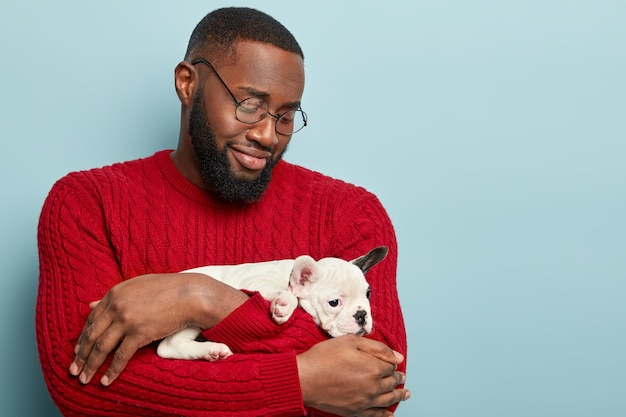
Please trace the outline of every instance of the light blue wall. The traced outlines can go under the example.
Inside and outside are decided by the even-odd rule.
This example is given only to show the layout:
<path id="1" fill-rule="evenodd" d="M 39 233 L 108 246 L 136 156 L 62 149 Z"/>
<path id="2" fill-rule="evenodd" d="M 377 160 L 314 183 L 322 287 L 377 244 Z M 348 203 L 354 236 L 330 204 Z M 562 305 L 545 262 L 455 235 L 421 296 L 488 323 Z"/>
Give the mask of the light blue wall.
<path id="1" fill-rule="evenodd" d="M 409 385 L 414 397 L 399 408 L 398 416 L 445 417 L 626 417 L 626 80 L 626 3 L 622 1 L 490 0 L 388 1 L 263 2 L 263 9 L 285 23 L 301 42 L 306 54 L 307 86 L 303 103 L 312 124 L 294 138 L 286 159 L 367 187 L 379 195 L 396 225 L 400 244 L 399 285 L 409 333 Z M 0 5 L 0 134 L 2 145 L 0 223 L 0 335 L 0 416 L 56 416 L 38 368 L 33 328 L 37 275 L 36 225 L 41 204 L 53 182 L 67 172 L 147 155 L 176 143 L 179 107 L 173 88 L 173 68 L 182 57 L 190 31 L 206 12 L 227 2 L 175 1 L 3 1 Z"/>

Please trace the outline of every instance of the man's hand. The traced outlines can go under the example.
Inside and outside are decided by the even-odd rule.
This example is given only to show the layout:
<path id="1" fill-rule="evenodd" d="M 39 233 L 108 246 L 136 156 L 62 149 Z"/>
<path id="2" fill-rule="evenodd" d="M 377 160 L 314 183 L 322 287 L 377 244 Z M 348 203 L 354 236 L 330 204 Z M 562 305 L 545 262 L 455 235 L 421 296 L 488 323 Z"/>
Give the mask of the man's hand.
<path id="1" fill-rule="evenodd" d="M 403 373 L 396 371 L 396 366 L 404 360 L 402 355 L 392 350 L 382 343 L 369 339 L 352 335 L 347 335 L 319 343 L 307 351 L 297 356 L 297 360 L 303 397 L 306 406 L 342 416 L 385 417 L 394 415 L 385 408 L 410 397 L 410 391 L 397 386 L 404 384 L 405 377 Z"/>
<path id="2" fill-rule="evenodd" d="M 145 275 L 124 281 L 114 287 L 100 300 L 89 304 L 92 309 L 75 348 L 76 357 L 70 367 L 70 373 L 78 378 L 83 385 L 89 383 L 106 358 L 115 350 L 111 364 L 101 379 L 102 385 L 109 385 L 115 380 L 138 349 L 190 325 L 205 329 L 213 326 L 248 299 L 247 295 L 227 285 L 200 274 L 157 274 Z"/>

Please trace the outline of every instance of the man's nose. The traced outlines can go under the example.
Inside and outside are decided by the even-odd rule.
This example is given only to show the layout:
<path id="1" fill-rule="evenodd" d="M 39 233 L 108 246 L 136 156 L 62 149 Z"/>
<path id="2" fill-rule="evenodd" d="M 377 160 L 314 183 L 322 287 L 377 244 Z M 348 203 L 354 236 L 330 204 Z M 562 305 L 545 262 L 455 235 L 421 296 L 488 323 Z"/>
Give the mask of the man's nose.
<path id="1" fill-rule="evenodd" d="M 251 126 L 247 135 L 248 139 L 256 142 L 264 148 L 273 148 L 278 142 L 277 133 L 275 129 L 275 118 L 268 114 L 262 120 Z"/>

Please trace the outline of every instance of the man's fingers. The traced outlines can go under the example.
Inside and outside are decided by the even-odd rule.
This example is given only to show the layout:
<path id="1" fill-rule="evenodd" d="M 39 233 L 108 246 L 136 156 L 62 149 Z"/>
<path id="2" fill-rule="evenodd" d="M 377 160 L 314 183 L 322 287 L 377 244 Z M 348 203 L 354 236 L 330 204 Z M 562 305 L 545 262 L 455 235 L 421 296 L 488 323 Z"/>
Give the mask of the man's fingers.
<path id="1" fill-rule="evenodd" d="M 398 386 L 402 385 L 405 381 L 405 374 L 399 372 L 395 372 L 392 374 L 382 379 L 381 382 L 380 390 L 379 394 L 381 394 L 394 391 Z"/>
<path id="2" fill-rule="evenodd" d="M 122 335 L 110 329 L 109 329 L 93 342 L 90 341 L 81 345 L 74 361 L 78 369 L 70 367 L 70 372 L 80 372 L 79 379 L 81 383 L 86 384 L 90 382 L 96 372 L 105 361 L 107 357 L 116 347 Z"/>
<path id="3" fill-rule="evenodd" d="M 124 339 L 115 352 L 112 362 L 100 381 L 102 385 L 107 386 L 113 382 L 125 368 L 129 361 L 140 347 L 139 345 L 132 347 L 128 341 L 128 339 Z"/>
<path id="4" fill-rule="evenodd" d="M 382 394 L 377 398 L 375 406 L 359 413 L 359 417 L 380 417 L 393 416 L 393 413 L 387 410 L 388 407 L 392 405 L 410 399 L 410 391 L 407 389 L 396 389 L 392 391 Z"/>
<path id="5" fill-rule="evenodd" d="M 395 414 L 386 409 L 394 404 L 404 401 L 410 398 L 410 391 L 407 389 L 395 387 L 405 383 L 405 374 L 400 372 L 393 372 L 393 374 L 387 377 L 382 380 L 381 391 L 374 402 L 373 407 L 365 410 L 358 414 L 359 417 L 391 417 Z"/>
<path id="6" fill-rule="evenodd" d="M 369 354 L 379 359 L 396 365 L 404 361 L 404 357 L 402 354 L 391 349 L 389 347 L 382 343 L 374 340 L 361 337 L 359 344 L 359 350 Z"/>
<path id="7" fill-rule="evenodd" d="M 103 331 L 110 325 L 99 319 L 100 325 L 96 325 L 96 318 L 99 318 L 102 307 L 96 310 L 96 307 L 100 304 L 100 300 L 90 303 L 90 307 L 92 310 L 88 316 L 85 324 L 77 342 L 74 352 L 77 356 L 80 351 L 83 357 L 87 357 L 88 356 L 92 346 Z"/>
<path id="8" fill-rule="evenodd" d="M 379 396 L 374 407 L 363 410 L 358 415 L 358 417 L 392 417 L 395 415 L 390 411 L 387 408 L 392 405 L 409 399 L 411 395 L 409 389 L 396 389 L 392 391 Z"/>
<path id="9" fill-rule="evenodd" d="M 136 352 L 144 344 L 138 343 L 133 343 L 131 337 L 125 337 L 121 330 L 117 331 L 110 327 L 99 338 L 94 341 L 90 340 L 90 331 L 87 329 L 76 347 L 76 355 L 74 360 L 70 367 L 70 373 L 75 376 L 79 376 L 79 381 L 84 384 L 88 384 L 98 370 L 106 360 L 110 353 L 115 350 L 111 364 L 101 379 L 101 383 L 106 386 L 110 385 L 119 375 Z"/>
<path id="10" fill-rule="evenodd" d="M 80 335 L 74 350 L 75 356 L 74 360 L 70 366 L 69 370 L 72 375 L 80 377 L 81 382 L 86 383 L 92 378 L 93 371 L 82 372 L 88 360 L 92 359 L 92 352 L 96 349 L 96 355 L 105 349 L 102 344 L 102 340 L 103 334 L 110 325 L 110 321 L 104 320 L 102 314 L 105 307 L 105 303 L 101 303 L 101 299 L 88 304 L 92 310 L 88 316 L 86 322 Z"/>
<path id="11" fill-rule="evenodd" d="M 393 413 L 384 408 L 370 408 L 358 414 L 358 417 L 393 417 L 394 415 Z"/>
<path id="12" fill-rule="evenodd" d="M 82 370 L 92 350 L 95 340 L 93 335 L 95 334 L 93 326 L 93 319 L 92 314 L 90 314 L 84 327 L 78 339 L 77 345 L 75 347 L 74 352 L 75 356 L 74 360 L 70 366 L 70 373 L 77 377 Z"/>

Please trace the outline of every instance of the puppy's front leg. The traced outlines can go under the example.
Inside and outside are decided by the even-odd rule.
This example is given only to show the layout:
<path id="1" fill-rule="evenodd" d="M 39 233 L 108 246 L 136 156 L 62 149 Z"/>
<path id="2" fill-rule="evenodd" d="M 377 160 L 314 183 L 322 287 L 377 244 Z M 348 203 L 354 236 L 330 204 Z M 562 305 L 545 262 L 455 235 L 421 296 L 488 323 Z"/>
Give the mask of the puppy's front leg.
<path id="1" fill-rule="evenodd" d="M 298 305 L 298 299 L 291 291 L 285 290 L 272 294 L 271 306 L 272 317 L 276 323 L 281 324 L 287 322 Z"/>
<path id="2" fill-rule="evenodd" d="M 257 273 L 249 275 L 242 280 L 240 284 L 240 288 L 259 291 L 262 296 L 271 303 L 270 310 L 273 319 L 276 323 L 281 324 L 285 323 L 291 316 L 298 305 L 298 298 L 294 295 L 289 286 L 289 275 L 292 268 L 293 261 L 282 260 L 256 265 Z"/>

